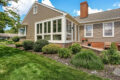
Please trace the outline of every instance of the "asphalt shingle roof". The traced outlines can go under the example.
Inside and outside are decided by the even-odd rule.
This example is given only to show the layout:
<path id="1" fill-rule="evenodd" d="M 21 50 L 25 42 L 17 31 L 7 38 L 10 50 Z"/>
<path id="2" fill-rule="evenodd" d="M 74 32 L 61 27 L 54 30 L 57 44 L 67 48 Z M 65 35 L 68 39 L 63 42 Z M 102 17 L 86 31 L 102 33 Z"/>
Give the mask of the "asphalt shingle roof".
<path id="1" fill-rule="evenodd" d="M 102 12 L 91 14 L 87 15 L 89 16 L 85 18 L 80 18 L 80 16 L 75 17 L 76 20 L 80 23 L 86 23 L 91 22 L 102 21 L 107 20 L 120 18 L 120 8 L 118 9 L 116 9 Z"/>

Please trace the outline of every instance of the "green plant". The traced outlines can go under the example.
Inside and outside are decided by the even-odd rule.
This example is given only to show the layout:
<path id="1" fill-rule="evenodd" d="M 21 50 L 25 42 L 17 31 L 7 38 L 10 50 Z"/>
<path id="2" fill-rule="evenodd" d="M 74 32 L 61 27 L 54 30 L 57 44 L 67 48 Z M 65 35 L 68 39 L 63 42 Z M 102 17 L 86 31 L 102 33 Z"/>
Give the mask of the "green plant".
<path id="1" fill-rule="evenodd" d="M 16 42 L 15 45 L 17 47 L 22 47 L 23 46 L 22 42 Z"/>
<path id="2" fill-rule="evenodd" d="M 58 53 L 58 52 L 60 48 L 60 46 L 56 44 L 49 44 L 47 45 L 42 48 L 42 52 L 48 54 L 54 54 Z"/>
<path id="3" fill-rule="evenodd" d="M 34 51 L 39 52 L 41 52 L 43 47 L 46 45 L 48 45 L 50 43 L 46 40 L 39 40 L 35 42 L 34 47 Z"/>
<path id="4" fill-rule="evenodd" d="M 66 48 L 62 48 L 58 51 L 59 57 L 64 58 L 72 57 L 71 56 L 71 50 L 70 50 Z"/>
<path id="5" fill-rule="evenodd" d="M 74 66 L 79 67 L 81 67 L 89 69 L 93 69 L 100 70 L 104 68 L 104 65 L 101 59 L 91 50 L 83 50 L 77 54 L 72 58 L 71 62 Z"/>
<path id="6" fill-rule="evenodd" d="M 15 42 L 19 42 L 20 38 L 17 36 L 16 36 L 11 39 Z"/>
<path id="7" fill-rule="evenodd" d="M 23 42 L 23 46 L 25 50 L 32 50 L 33 48 L 34 42 L 32 41 L 27 40 Z"/>
<path id="8" fill-rule="evenodd" d="M 72 52 L 73 54 L 75 54 L 81 51 L 81 48 L 80 44 L 76 43 L 72 44 L 69 48 Z"/>
<path id="9" fill-rule="evenodd" d="M 117 47 L 115 43 L 113 42 L 111 45 L 110 49 L 108 51 L 109 54 L 112 55 L 117 52 Z"/>
<path id="10" fill-rule="evenodd" d="M 103 61 L 104 64 L 120 64 L 120 52 L 117 51 L 117 48 L 115 43 L 112 43 L 110 49 L 106 50 L 108 51 L 103 51 L 101 57 Z"/>

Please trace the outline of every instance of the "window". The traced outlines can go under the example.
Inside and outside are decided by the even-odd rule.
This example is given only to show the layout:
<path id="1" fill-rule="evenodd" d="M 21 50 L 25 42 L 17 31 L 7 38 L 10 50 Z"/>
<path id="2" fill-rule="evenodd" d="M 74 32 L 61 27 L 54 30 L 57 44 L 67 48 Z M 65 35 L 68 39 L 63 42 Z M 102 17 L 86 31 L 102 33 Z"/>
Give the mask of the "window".
<path id="1" fill-rule="evenodd" d="M 103 26 L 103 36 L 106 37 L 114 37 L 114 23 L 112 22 L 108 22 L 110 23 L 104 23 Z"/>
<path id="2" fill-rule="evenodd" d="M 61 40 L 61 35 L 53 35 L 53 40 Z"/>
<path id="3" fill-rule="evenodd" d="M 62 30 L 62 20 L 60 19 L 56 20 L 54 20 L 53 23 L 53 32 L 56 33 L 57 32 L 61 32 Z"/>
<path id="4" fill-rule="evenodd" d="M 44 33 L 51 33 L 51 22 L 50 21 L 48 22 L 44 22 Z"/>
<path id="5" fill-rule="evenodd" d="M 85 25 L 85 30 L 84 31 L 85 33 L 85 37 L 93 37 L 93 25 Z"/>
<path id="6" fill-rule="evenodd" d="M 46 40 L 51 40 L 51 35 L 45 35 L 44 38 Z"/>
<path id="7" fill-rule="evenodd" d="M 37 14 L 37 10 L 38 6 L 36 4 L 33 8 L 33 14 Z"/>
<path id="8" fill-rule="evenodd" d="M 42 34 L 42 23 L 38 24 L 37 25 L 37 34 Z"/>
<path id="9" fill-rule="evenodd" d="M 37 40 L 38 40 L 42 39 L 42 36 L 37 36 Z"/>
<path id="10" fill-rule="evenodd" d="M 26 26 L 19 29 L 19 35 L 27 36 L 26 35 Z"/>
<path id="11" fill-rule="evenodd" d="M 68 20 L 66 20 L 66 27 L 67 25 L 66 29 L 67 27 L 67 32 L 70 33 L 71 33 L 72 25 L 70 21 Z"/>

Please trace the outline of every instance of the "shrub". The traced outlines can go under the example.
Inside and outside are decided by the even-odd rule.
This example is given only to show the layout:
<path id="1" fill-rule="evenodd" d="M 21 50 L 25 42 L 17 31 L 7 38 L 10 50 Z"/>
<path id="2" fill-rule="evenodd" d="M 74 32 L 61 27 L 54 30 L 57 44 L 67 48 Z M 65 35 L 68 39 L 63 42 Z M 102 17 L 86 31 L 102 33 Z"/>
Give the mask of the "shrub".
<path id="1" fill-rule="evenodd" d="M 43 47 L 46 45 L 48 45 L 50 43 L 46 40 L 39 40 L 35 42 L 34 47 L 34 51 L 39 52 L 41 52 Z"/>
<path id="2" fill-rule="evenodd" d="M 103 51 L 101 57 L 103 61 L 104 64 L 120 64 L 120 52 L 117 51 L 117 48 L 115 43 L 112 43 L 110 49 L 106 50 L 108 51 Z"/>
<path id="3" fill-rule="evenodd" d="M 11 39 L 15 42 L 19 42 L 20 38 L 17 36 L 16 36 Z"/>
<path id="4" fill-rule="evenodd" d="M 71 50 L 70 50 L 66 48 L 61 48 L 58 53 L 59 55 L 59 57 L 64 58 L 72 57 L 71 56 Z"/>
<path id="5" fill-rule="evenodd" d="M 17 47 L 22 47 L 23 46 L 22 42 L 16 42 L 15 45 Z"/>
<path id="6" fill-rule="evenodd" d="M 58 52 L 60 48 L 60 46 L 56 44 L 51 44 L 44 46 L 42 49 L 43 53 L 50 54 L 54 54 L 58 53 Z"/>
<path id="7" fill-rule="evenodd" d="M 72 53 L 75 54 L 81 51 L 81 47 L 80 44 L 76 43 L 73 44 L 68 48 L 71 49 Z"/>
<path id="8" fill-rule="evenodd" d="M 34 42 L 32 41 L 27 40 L 23 42 L 23 46 L 25 50 L 32 50 L 33 48 Z"/>
<path id="9" fill-rule="evenodd" d="M 81 67 L 89 69 L 93 69 L 100 70 L 104 68 L 104 65 L 102 61 L 93 51 L 89 50 L 83 50 L 77 54 L 72 58 L 71 63 L 77 67 Z"/>

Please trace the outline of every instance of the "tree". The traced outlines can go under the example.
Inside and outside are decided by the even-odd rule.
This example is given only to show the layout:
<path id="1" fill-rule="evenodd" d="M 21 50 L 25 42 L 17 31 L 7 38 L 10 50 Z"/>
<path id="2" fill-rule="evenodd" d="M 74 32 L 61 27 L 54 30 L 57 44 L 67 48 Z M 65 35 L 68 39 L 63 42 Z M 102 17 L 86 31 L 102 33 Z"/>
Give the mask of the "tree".
<path id="1" fill-rule="evenodd" d="M 12 10 L 5 8 L 7 9 L 3 11 L 5 12 L 0 12 L 0 33 L 4 33 L 4 29 L 6 26 L 11 27 L 12 33 L 17 33 L 18 31 L 19 26 L 20 28 L 20 15 L 15 12 Z M 8 6 L 8 2 L 11 1 L 15 1 L 16 2 L 19 0 L 0 0 L 0 5 L 3 6 Z"/>

